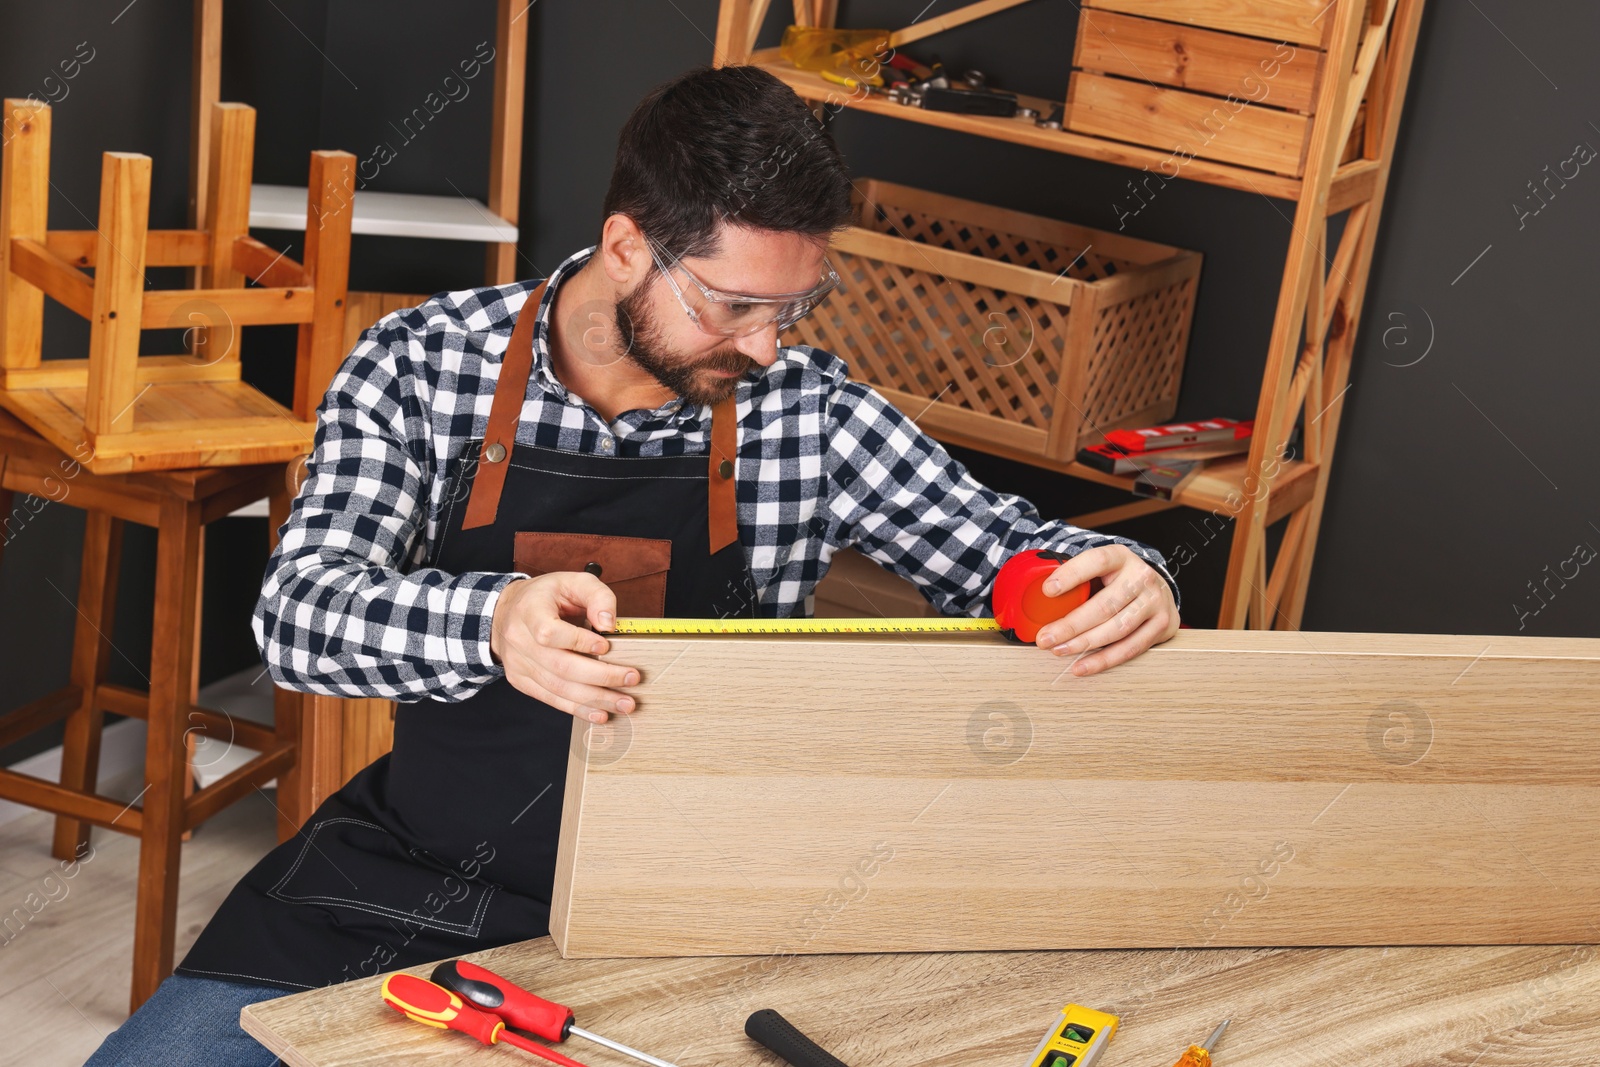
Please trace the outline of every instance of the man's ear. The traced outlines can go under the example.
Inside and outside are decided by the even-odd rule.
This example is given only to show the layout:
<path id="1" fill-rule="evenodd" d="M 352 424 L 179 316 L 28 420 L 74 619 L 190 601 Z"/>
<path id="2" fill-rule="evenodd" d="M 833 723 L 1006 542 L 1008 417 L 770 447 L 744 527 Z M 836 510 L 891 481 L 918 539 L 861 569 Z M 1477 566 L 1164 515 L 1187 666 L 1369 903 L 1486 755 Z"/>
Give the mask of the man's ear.
<path id="1" fill-rule="evenodd" d="M 620 213 L 612 213 L 605 222 L 599 247 L 596 254 L 607 277 L 621 289 L 629 289 L 648 272 L 651 256 L 643 234 L 630 216 Z"/>

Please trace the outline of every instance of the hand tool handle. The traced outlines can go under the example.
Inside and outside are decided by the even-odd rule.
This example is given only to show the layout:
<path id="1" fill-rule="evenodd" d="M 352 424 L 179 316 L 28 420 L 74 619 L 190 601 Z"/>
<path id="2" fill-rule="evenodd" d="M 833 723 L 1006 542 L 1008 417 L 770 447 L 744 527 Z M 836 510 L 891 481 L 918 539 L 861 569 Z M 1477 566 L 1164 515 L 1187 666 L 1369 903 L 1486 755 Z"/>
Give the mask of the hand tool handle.
<path id="1" fill-rule="evenodd" d="M 848 1067 L 812 1041 L 774 1009 L 762 1009 L 750 1014 L 745 1026 L 747 1035 L 795 1067 Z"/>
<path id="2" fill-rule="evenodd" d="M 410 974 L 397 973 L 389 976 L 382 985 L 382 996 L 386 1003 L 415 1021 L 442 1029 L 456 1030 L 468 1034 L 484 1044 L 495 1044 L 504 1026 L 501 1020 L 466 1004 L 450 990 Z"/>
<path id="3" fill-rule="evenodd" d="M 464 960 L 442 962 L 431 975 L 433 982 L 454 992 L 480 1009 L 494 1013 L 509 1026 L 528 1031 L 557 1044 L 566 1039 L 574 1018 L 573 1012 L 567 1007 L 540 998 L 485 968 Z"/>

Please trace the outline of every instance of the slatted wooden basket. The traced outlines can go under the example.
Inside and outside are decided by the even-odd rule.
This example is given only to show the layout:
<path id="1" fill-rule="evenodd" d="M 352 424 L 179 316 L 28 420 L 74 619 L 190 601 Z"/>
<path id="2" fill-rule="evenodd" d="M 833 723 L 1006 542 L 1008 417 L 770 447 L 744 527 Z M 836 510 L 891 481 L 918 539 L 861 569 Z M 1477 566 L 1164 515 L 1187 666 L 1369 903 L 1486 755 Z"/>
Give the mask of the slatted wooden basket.
<path id="1" fill-rule="evenodd" d="M 834 239 L 831 251 L 843 280 L 838 292 L 785 335 L 785 341 L 822 347 L 848 362 L 852 375 L 873 385 L 928 432 L 947 441 L 1038 463 L 1064 462 L 1111 429 L 1162 422 L 1175 411 L 1201 264 L 1201 254 L 869 178 L 857 182 L 856 224 Z"/>

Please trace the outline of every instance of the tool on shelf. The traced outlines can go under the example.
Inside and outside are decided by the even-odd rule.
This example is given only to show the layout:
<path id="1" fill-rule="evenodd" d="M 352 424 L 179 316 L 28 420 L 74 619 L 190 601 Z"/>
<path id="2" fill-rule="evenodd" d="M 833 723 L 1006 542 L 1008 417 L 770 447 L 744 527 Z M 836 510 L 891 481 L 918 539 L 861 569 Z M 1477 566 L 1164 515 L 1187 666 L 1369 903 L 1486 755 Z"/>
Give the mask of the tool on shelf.
<path id="1" fill-rule="evenodd" d="M 565 1067 L 585 1067 L 585 1065 L 519 1035 L 509 1032 L 500 1018 L 465 1003 L 457 994 L 430 981 L 405 973 L 397 973 L 389 976 L 382 985 L 382 996 L 386 1003 L 412 1020 L 429 1026 L 462 1032 L 487 1045 L 504 1043 Z"/>
<path id="2" fill-rule="evenodd" d="M 1133 429 L 1114 430 L 1105 434 L 1106 442 L 1124 453 L 1150 452 L 1162 449 L 1249 439 L 1253 431 L 1254 419 L 1242 421 L 1224 417 Z"/>
<path id="3" fill-rule="evenodd" d="M 675 1067 L 671 1063 L 576 1026 L 574 1014 L 570 1008 L 538 997 L 488 969 L 464 960 L 440 963 L 431 974 L 433 983 L 469 1002 L 484 1013 L 491 1013 L 509 1026 L 532 1033 L 554 1043 L 564 1042 L 570 1035 L 579 1037 L 655 1067 Z"/>
<path id="4" fill-rule="evenodd" d="M 748 1036 L 794 1067 L 848 1067 L 844 1063 L 810 1039 L 776 1010 L 768 1008 L 756 1011 L 749 1016 L 745 1025 L 745 1031 Z"/>
<path id="5" fill-rule="evenodd" d="M 1201 1045 L 1191 1045 L 1174 1067 L 1209 1067 L 1212 1061 L 1211 1052 L 1215 1045 L 1229 1025 L 1231 1018 L 1223 1021 Z"/>
<path id="6" fill-rule="evenodd" d="M 1118 1016 L 1070 1003 L 1062 1008 L 1062 1020 L 1046 1032 L 1029 1060 L 1029 1067 L 1092 1067 L 1107 1047 L 1117 1028 L 1119 1020 Z"/>
<path id="7" fill-rule="evenodd" d="M 1041 628 L 1085 603 L 1093 591 L 1093 580 L 1054 596 L 1045 595 L 1042 587 L 1047 577 L 1070 556 L 1045 549 L 1017 552 L 1003 564 L 995 580 L 990 599 L 993 617 L 768 619 L 616 618 L 611 634 L 714 634 L 921 633 L 995 632 L 1024 643 L 1034 643 Z"/>
<path id="8" fill-rule="evenodd" d="M 879 65 L 884 54 L 889 52 L 890 31 L 869 29 L 854 30 L 790 25 L 785 31 L 780 46 L 780 56 L 798 69 L 819 72 L 828 71 L 856 76 L 865 76 Z"/>

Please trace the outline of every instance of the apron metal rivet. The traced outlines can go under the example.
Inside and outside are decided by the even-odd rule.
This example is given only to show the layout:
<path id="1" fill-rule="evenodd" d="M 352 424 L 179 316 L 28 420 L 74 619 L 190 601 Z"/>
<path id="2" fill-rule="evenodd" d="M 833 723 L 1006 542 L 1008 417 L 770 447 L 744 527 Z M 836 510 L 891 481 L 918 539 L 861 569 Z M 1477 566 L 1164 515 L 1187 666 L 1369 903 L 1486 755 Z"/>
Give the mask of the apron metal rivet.
<path id="1" fill-rule="evenodd" d="M 602 567 L 599 563 L 591 561 L 584 566 L 584 571 L 598 577 L 602 574 Z"/>
<path id="2" fill-rule="evenodd" d="M 734 472 L 734 468 L 732 462 L 728 460 L 723 460 L 720 464 L 718 470 L 719 475 L 725 479 L 731 478 Z"/>
<path id="3" fill-rule="evenodd" d="M 482 458 L 489 463 L 497 463 L 502 461 L 505 457 L 506 451 L 503 445 L 498 442 L 490 444 L 483 449 Z"/>

